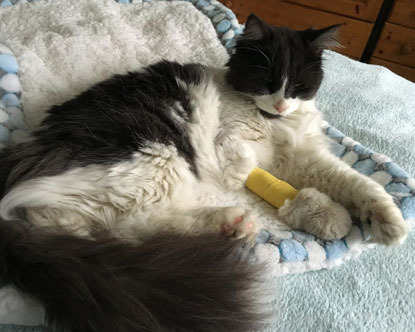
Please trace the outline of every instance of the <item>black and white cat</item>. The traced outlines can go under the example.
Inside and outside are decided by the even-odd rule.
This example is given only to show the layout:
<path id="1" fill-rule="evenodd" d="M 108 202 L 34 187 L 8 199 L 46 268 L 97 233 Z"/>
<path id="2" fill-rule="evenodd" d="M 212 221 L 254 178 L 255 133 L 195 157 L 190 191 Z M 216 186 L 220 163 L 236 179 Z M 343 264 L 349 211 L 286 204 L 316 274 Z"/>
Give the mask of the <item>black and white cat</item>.
<path id="1" fill-rule="evenodd" d="M 198 64 L 182 64 L 164 61 L 126 75 L 119 75 L 94 86 L 77 97 L 51 109 L 31 141 L 2 151 L 0 169 L 0 183 L 2 194 L 0 214 L 3 219 L 0 240 L 10 244 L 1 249 L 4 274 L 19 287 L 40 298 L 45 305 L 52 321 L 72 330 L 93 331 L 148 331 L 247 331 L 257 325 L 244 306 L 229 309 L 223 298 L 241 294 L 249 288 L 236 273 L 241 268 L 241 275 L 251 277 L 255 274 L 247 267 L 242 270 L 240 260 L 229 264 L 229 257 L 222 257 L 233 274 L 225 269 L 219 278 L 224 288 L 215 288 L 183 305 L 190 295 L 182 287 L 180 294 L 155 296 L 153 302 L 170 301 L 188 313 L 194 328 L 189 330 L 187 318 L 168 316 L 174 306 L 161 310 L 142 303 L 142 289 L 132 289 L 130 283 L 123 289 L 121 280 L 135 280 L 127 272 L 113 282 L 115 286 L 98 288 L 128 290 L 141 300 L 131 299 L 125 309 L 107 316 L 106 309 L 112 300 L 96 293 L 92 285 L 98 273 L 105 274 L 117 260 L 113 257 L 98 267 L 91 263 L 91 258 L 111 251 L 112 241 L 120 254 L 119 261 L 134 255 L 132 249 L 155 243 L 159 232 L 181 233 L 186 240 L 177 240 L 170 251 L 167 239 L 163 250 L 177 260 L 185 253 L 189 255 L 210 250 L 208 242 L 190 240 L 189 234 L 223 233 L 237 237 L 254 236 L 261 227 L 251 212 L 241 207 L 202 207 L 197 205 L 197 198 L 207 190 L 240 190 L 253 167 L 259 166 L 298 188 L 313 187 L 325 193 L 363 219 L 370 218 L 374 239 L 388 245 L 403 241 L 408 231 L 399 209 L 380 185 L 355 171 L 330 153 L 328 141 L 321 131 L 322 117 L 312 101 L 322 81 L 322 50 L 335 46 L 338 26 L 301 31 L 272 27 L 253 15 L 248 18 L 244 35 L 238 40 L 226 69 L 211 69 Z M 346 235 L 350 226 L 331 219 L 330 223 L 313 225 L 314 233 L 336 238 Z M 73 235 L 46 234 L 40 229 L 20 230 L 7 221 L 22 215 L 33 225 L 67 230 Z M 39 292 L 39 282 L 59 287 L 59 277 L 74 289 L 75 294 L 59 293 L 69 305 L 59 307 L 46 284 Z M 142 315 L 125 313 L 135 305 L 145 307 L 146 319 L 154 323 L 149 329 L 127 324 L 140 322 Z M 86 295 L 87 304 L 106 314 L 92 319 L 89 310 L 75 309 L 76 297 Z M 218 311 L 210 313 L 212 306 L 197 311 L 197 303 L 210 293 Z M 34 261 L 47 264 L 48 273 L 26 266 L 37 247 L 42 254 L 35 255 Z M 121 243 L 101 236 L 103 228 L 117 238 L 133 240 L 143 244 Z M 3 257 L 23 257 L 18 248 L 23 248 L 27 258 L 17 267 Z M 79 290 L 74 280 L 88 273 L 93 275 L 89 281 L 81 281 Z M 216 239 L 215 245 L 235 253 L 235 248 Z M 209 287 L 210 279 L 199 274 L 200 288 Z M 200 261 L 196 259 L 187 265 L 178 265 L 183 277 L 184 269 Z M 65 317 L 65 310 L 78 317 L 78 321 Z M 248 298 L 238 295 L 234 302 L 246 302 Z M 164 321 L 157 315 L 161 311 L 170 318 Z M 50 252 L 54 245 L 59 247 L 57 256 Z M 206 317 L 220 317 L 206 324 Z M 124 253 L 116 245 L 129 247 Z M 240 289 L 228 286 L 239 282 Z M 196 268 L 205 273 L 211 269 Z"/>

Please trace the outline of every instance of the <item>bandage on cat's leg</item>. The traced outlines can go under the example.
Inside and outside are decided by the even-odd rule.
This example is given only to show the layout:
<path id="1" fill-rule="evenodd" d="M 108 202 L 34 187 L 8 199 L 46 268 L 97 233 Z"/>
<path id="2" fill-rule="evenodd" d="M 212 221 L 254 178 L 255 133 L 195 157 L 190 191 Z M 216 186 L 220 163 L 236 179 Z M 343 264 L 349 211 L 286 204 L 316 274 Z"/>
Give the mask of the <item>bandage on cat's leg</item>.
<path id="1" fill-rule="evenodd" d="M 262 169 L 258 168 L 254 168 L 251 172 L 246 182 L 246 186 L 253 192 L 275 207 L 280 208 L 284 203 L 286 199 L 294 199 L 298 193 L 298 191 L 286 182 L 278 179 L 269 173 Z"/>

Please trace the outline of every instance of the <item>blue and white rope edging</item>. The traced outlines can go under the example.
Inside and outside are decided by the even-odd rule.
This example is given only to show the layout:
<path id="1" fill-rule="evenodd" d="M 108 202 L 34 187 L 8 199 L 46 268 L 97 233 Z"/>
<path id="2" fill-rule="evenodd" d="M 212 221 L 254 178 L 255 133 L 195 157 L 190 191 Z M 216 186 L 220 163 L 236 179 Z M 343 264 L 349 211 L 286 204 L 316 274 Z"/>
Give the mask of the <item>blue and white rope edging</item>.
<path id="1" fill-rule="evenodd" d="M 18 63 L 11 50 L 0 43 L 0 147 L 4 144 L 14 144 L 25 139 L 28 135 L 26 131 L 26 127 L 20 100 L 21 88 L 18 76 Z"/>
<path id="2" fill-rule="evenodd" d="M 302 272 L 306 270 L 335 266 L 347 259 L 357 255 L 365 248 L 373 246 L 367 242 L 370 238 L 370 225 L 363 224 L 355 220 L 350 232 L 344 239 L 328 241 L 321 240 L 310 234 L 298 231 L 285 232 L 284 236 L 264 230 L 258 236 L 255 251 L 256 259 L 263 261 L 276 261 L 280 263 L 272 267 L 274 275 Z M 326 123 L 323 130 L 333 140 L 332 153 L 347 163 L 353 168 L 384 186 L 385 190 L 393 197 L 395 203 L 400 209 L 405 220 L 415 220 L 415 179 L 410 177 L 408 173 L 386 156 L 365 147 Z"/>

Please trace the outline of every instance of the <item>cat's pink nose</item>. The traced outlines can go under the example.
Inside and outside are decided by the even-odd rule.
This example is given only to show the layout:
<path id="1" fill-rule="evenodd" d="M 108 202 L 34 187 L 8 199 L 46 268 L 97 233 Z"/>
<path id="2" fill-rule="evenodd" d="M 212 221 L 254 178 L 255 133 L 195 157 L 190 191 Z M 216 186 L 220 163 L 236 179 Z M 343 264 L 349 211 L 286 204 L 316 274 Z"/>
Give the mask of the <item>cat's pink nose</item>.
<path id="1" fill-rule="evenodd" d="M 276 109 L 278 113 L 282 113 L 283 112 L 287 109 L 288 109 L 288 106 L 286 104 L 280 103 L 276 103 L 275 105 L 274 103 L 274 108 Z"/>

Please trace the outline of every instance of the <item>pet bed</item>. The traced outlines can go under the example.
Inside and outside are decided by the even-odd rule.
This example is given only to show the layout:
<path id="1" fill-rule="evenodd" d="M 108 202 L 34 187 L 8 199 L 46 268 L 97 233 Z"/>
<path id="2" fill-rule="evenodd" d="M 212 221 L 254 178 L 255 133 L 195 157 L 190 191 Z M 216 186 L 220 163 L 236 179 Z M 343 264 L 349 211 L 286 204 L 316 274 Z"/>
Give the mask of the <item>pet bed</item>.
<path id="1" fill-rule="evenodd" d="M 5 144 L 15 144 L 28 138 L 27 132 L 37 126 L 47 106 L 68 99 L 94 82 L 107 77 L 116 72 L 122 72 L 142 66 L 162 58 L 201 62 L 208 65 L 220 65 L 225 63 L 227 58 L 225 48 L 230 49 L 235 36 L 242 32 L 242 28 L 231 11 L 216 1 L 185 1 L 193 4 L 186 4 L 182 2 L 118 1 L 129 6 L 122 6 L 111 1 L 66 1 L 25 1 L 14 7 L 16 0 L 3 0 L 0 5 L 6 8 L 0 9 L 0 39 L 4 43 L 0 48 L 0 140 Z M 335 266 L 358 254 L 364 249 L 373 245 L 365 241 L 369 236 L 367 229 L 357 223 L 346 238 L 338 241 L 322 241 L 306 233 L 279 229 L 265 230 L 260 234 L 255 250 L 256 258 L 269 263 L 271 275 L 301 272 Z M 406 219 L 413 218 L 415 209 L 414 182 L 405 171 L 384 155 L 376 153 L 347 137 L 334 128 L 326 125 L 325 131 L 333 140 L 333 152 L 359 171 L 373 178 L 384 186 L 394 197 Z M 361 79 L 368 79 L 364 72 L 367 66 L 362 65 L 331 52 L 326 52 L 327 78 L 318 97 L 318 101 L 323 110 L 330 107 L 330 101 L 339 99 L 334 78 L 329 75 L 335 71 L 334 65 L 342 60 L 348 67 L 358 71 L 361 65 Z M 259 211 L 267 211 L 260 217 L 273 218 L 272 209 L 256 197 L 246 193 L 242 198 L 227 194 L 220 197 L 210 197 L 211 202 L 254 206 Z M 84 35 L 81 27 L 95 29 L 100 45 L 82 40 Z M 410 83 L 392 74 L 388 74 L 398 87 L 413 93 L 415 89 Z M 24 30 L 20 25 L 23 16 L 27 25 L 37 28 L 39 38 Z M 32 309 L 31 318 L 25 323 L 34 323 L 41 313 L 29 303 L 27 307 Z M 58 76 L 62 71 L 60 66 L 74 68 L 73 73 L 66 71 L 67 77 L 63 79 Z M 117 59 L 117 67 L 105 64 L 108 54 Z M 88 44 L 88 49 L 71 49 L 71 43 Z M 3 31 L 16 31 L 16 35 L 25 36 L 25 43 Z M 359 106 L 363 108 L 373 107 L 378 97 L 374 96 L 373 100 L 365 99 L 370 102 Z M 355 105 L 360 103 L 345 91 L 341 99 L 354 101 Z M 10 298 L 15 298 L 14 290 L 8 287 L 3 289 Z M 4 323 L 13 322 L 10 310 Z M 49 13 L 45 19 L 39 19 L 47 7 Z M 97 55 L 91 59 L 83 58 L 84 54 L 93 54 Z M 25 105 L 25 122 L 22 111 L 21 104 Z M 103 59 L 99 64 L 95 59 Z"/>

